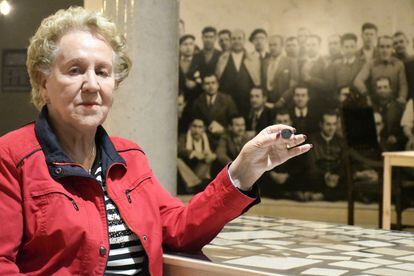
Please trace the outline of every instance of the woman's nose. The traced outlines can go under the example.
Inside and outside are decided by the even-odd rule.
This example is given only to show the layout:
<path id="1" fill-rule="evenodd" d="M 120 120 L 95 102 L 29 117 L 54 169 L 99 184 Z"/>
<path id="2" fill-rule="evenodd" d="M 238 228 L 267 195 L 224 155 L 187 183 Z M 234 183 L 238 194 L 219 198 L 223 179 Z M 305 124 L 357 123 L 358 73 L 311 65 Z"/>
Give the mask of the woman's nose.
<path id="1" fill-rule="evenodd" d="M 82 86 L 82 91 L 85 92 L 92 92 L 92 93 L 96 92 L 100 90 L 100 86 L 95 72 L 91 70 L 89 70 L 85 73 L 85 77 L 84 82 Z"/>

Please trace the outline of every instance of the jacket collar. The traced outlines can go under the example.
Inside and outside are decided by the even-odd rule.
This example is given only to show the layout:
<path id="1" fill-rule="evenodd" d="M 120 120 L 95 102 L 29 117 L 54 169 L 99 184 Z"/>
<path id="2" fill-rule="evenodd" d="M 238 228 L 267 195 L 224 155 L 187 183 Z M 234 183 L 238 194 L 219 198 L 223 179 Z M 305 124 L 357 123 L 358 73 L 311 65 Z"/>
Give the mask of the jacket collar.
<path id="1" fill-rule="evenodd" d="M 66 155 L 61 146 L 58 139 L 51 126 L 48 119 L 48 110 L 46 106 L 44 106 L 38 118 L 35 123 L 35 133 L 44 154 L 49 171 L 52 177 L 57 179 L 68 176 L 76 176 L 93 177 L 87 172 L 79 165 L 78 165 Z M 95 137 L 97 148 L 100 152 L 102 166 L 102 170 L 106 173 L 106 170 L 113 164 L 120 163 L 126 167 L 126 162 L 118 153 L 110 139 L 110 138 L 102 126 L 99 126 Z"/>

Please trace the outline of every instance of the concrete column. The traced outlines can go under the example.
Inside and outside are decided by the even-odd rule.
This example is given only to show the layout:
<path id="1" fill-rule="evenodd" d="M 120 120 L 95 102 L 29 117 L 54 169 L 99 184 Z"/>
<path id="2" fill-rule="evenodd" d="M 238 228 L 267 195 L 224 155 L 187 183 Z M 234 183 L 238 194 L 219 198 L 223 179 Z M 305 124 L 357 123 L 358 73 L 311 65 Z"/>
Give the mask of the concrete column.
<path id="1" fill-rule="evenodd" d="M 104 126 L 111 135 L 123 137 L 134 141 L 143 147 L 150 161 L 152 169 L 164 187 L 172 193 L 176 194 L 177 127 L 177 122 L 178 56 L 178 0 L 85 0 L 85 7 L 101 11 L 114 20 L 127 39 L 130 56 L 133 62 L 133 67 L 128 78 L 121 85 L 115 93 L 115 103 Z"/>

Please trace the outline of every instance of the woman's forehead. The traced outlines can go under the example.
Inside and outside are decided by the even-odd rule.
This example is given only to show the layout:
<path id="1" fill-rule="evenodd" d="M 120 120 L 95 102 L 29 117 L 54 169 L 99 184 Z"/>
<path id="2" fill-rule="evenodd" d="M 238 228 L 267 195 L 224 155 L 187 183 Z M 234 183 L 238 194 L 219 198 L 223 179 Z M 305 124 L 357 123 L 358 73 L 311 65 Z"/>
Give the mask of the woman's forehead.
<path id="1" fill-rule="evenodd" d="M 72 60 L 84 60 L 91 59 L 98 60 L 112 64 L 113 58 L 113 50 L 106 40 L 101 36 L 85 31 L 73 31 L 63 35 L 58 44 L 58 50 L 56 58 L 56 62 L 68 62 Z"/>

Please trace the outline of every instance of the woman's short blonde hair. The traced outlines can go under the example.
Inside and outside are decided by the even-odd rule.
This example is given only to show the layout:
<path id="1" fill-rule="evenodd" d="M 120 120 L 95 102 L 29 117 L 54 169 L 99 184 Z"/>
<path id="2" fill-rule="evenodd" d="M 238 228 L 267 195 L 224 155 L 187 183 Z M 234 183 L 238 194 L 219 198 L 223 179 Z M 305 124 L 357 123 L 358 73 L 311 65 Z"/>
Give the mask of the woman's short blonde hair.
<path id="1" fill-rule="evenodd" d="M 116 85 L 117 85 L 128 76 L 132 63 L 126 52 L 126 42 L 123 36 L 118 31 L 116 25 L 100 13 L 96 12 L 88 11 L 81 7 L 71 7 L 65 10 L 59 10 L 54 14 L 42 20 L 41 25 L 31 39 L 28 49 L 27 59 L 26 63 L 32 88 L 31 93 L 32 102 L 39 110 L 46 104 L 40 93 L 40 73 L 48 74 L 53 63 L 58 49 L 57 45 L 62 37 L 70 31 L 79 30 L 84 30 L 99 34 L 110 44 L 114 52 L 114 70 Z"/>

